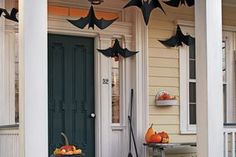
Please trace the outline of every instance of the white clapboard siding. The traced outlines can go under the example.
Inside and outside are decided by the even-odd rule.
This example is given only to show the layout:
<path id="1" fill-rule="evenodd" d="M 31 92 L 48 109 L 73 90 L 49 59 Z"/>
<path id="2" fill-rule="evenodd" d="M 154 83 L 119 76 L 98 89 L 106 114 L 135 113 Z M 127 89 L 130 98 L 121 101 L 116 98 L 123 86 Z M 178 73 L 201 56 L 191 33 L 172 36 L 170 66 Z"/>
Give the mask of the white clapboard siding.
<path id="1" fill-rule="evenodd" d="M 171 94 L 176 96 L 178 100 L 180 95 L 179 91 L 181 87 L 179 83 L 179 71 L 181 67 L 179 67 L 179 48 L 167 48 L 158 41 L 159 40 L 167 39 L 175 33 L 176 27 L 176 23 L 178 20 L 187 21 L 194 21 L 194 7 L 190 7 L 182 6 L 178 8 L 170 7 L 166 5 L 162 5 L 167 14 L 165 15 L 158 9 L 153 11 L 148 27 L 148 57 L 149 69 L 148 67 L 149 77 L 149 124 L 154 124 L 154 128 L 158 131 L 164 130 L 170 133 L 170 138 L 171 142 L 196 142 L 196 135 L 185 135 L 181 134 L 180 129 L 180 107 L 179 100 L 177 106 L 165 107 L 159 107 L 155 106 L 155 96 L 159 91 L 164 90 L 168 91 Z M 233 16 L 236 11 L 235 7 L 231 6 L 223 6 L 223 25 L 236 26 L 236 17 Z M 232 133 L 225 133 L 226 139 L 225 143 L 229 145 L 224 145 L 229 149 L 225 153 L 226 157 L 230 157 L 233 155 L 235 156 L 235 148 L 235 143 L 230 142 L 235 139 L 235 135 L 232 136 Z M 195 157 L 197 153 L 187 153 L 184 151 L 182 153 L 170 154 L 166 157 Z"/>
<path id="2" fill-rule="evenodd" d="M 19 157 L 19 133 L 17 129 L 12 129 L 6 130 L 8 129 L 1 130 L 0 128 L 0 157 Z"/>

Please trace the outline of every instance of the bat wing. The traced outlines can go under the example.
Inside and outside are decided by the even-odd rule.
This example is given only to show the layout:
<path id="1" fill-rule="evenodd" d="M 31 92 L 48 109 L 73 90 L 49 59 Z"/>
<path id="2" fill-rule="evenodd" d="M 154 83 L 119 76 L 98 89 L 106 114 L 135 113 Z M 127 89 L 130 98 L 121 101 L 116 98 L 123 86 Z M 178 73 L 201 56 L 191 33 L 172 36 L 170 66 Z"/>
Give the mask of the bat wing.
<path id="1" fill-rule="evenodd" d="M 87 16 L 88 17 L 83 17 L 77 20 L 68 20 L 70 23 L 79 28 L 82 29 L 90 22 L 90 18 Z"/>
<path id="2" fill-rule="evenodd" d="M 85 17 L 81 17 L 80 19 L 76 20 L 67 20 L 75 26 L 82 29 L 88 24 L 89 24 L 89 29 L 91 26 L 94 30 L 94 24 L 96 19 L 95 14 L 93 7 L 92 5 L 89 10 L 88 15 Z"/>
<path id="3" fill-rule="evenodd" d="M 176 36 L 178 37 L 179 41 L 184 43 L 185 44 L 189 46 L 190 45 L 190 41 L 191 43 L 193 38 L 189 35 L 184 35 L 180 27 L 179 26 L 178 24 L 177 27 Z"/>
<path id="4" fill-rule="evenodd" d="M 94 21 L 96 21 L 94 23 L 98 28 L 103 29 L 107 28 L 109 26 L 115 21 L 118 19 L 119 18 L 117 18 L 110 20 L 106 20 L 102 18 L 101 20 L 100 18 L 100 20 L 95 17 Z"/>
<path id="5" fill-rule="evenodd" d="M 122 8 L 132 7 L 130 6 L 135 6 L 139 8 L 141 8 L 142 4 L 142 0 L 131 0 Z"/>
<path id="6" fill-rule="evenodd" d="M 172 37 L 166 40 L 159 40 L 159 42 L 160 42 L 167 47 L 173 47 L 177 46 L 182 45 L 179 41 L 178 37 L 176 36 L 172 36 Z"/>
<path id="7" fill-rule="evenodd" d="M 151 1 L 149 5 L 151 7 L 153 8 L 151 9 L 160 8 L 165 14 L 165 12 L 160 3 L 159 0 L 151 0 Z"/>
<path id="8" fill-rule="evenodd" d="M 186 2 L 189 7 L 194 5 L 194 0 L 186 0 Z"/>
<path id="9" fill-rule="evenodd" d="M 148 24 L 151 13 L 153 10 L 153 9 L 158 8 L 160 8 L 165 14 L 165 12 L 158 0 L 151 0 L 150 4 L 148 1 L 144 1 L 142 7 L 141 5 L 141 9 L 143 14 L 144 20 L 147 26 L 147 24 Z"/>
<path id="10" fill-rule="evenodd" d="M 180 2 L 180 0 L 172 0 L 168 1 L 164 1 L 164 3 L 170 6 L 174 7 L 178 7 Z"/>
<path id="11" fill-rule="evenodd" d="M 5 18 L 13 21 L 18 22 L 18 18 L 17 20 L 16 15 L 18 13 L 18 9 L 14 8 L 11 10 L 11 13 L 7 15 L 5 15 Z"/>
<path id="12" fill-rule="evenodd" d="M 118 53 L 125 58 L 135 55 L 137 53 L 139 52 L 137 52 L 128 50 L 127 48 L 123 49 L 122 48 L 118 50 Z"/>
<path id="13" fill-rule="evenodd" d="M 194 38 L 189 35 L 184 35 L 186 36 L 181 37 L 181 41 L 188 46 L 189 46 L 195 43 L 195 38 Z"/>
<path id="14" fill-rule="evenodd" d="M 115 56 L 113 52 L 113 48 L 109 48 L 104 50 L 98 49 L 96 49 L 104 55 L 108 57 L 114 57 Z"/>
<path id="15" fill-rule="evenodd" d="M 0 18 L 2 14 L 5 10 L 5 9 L 0 8 Z"/>

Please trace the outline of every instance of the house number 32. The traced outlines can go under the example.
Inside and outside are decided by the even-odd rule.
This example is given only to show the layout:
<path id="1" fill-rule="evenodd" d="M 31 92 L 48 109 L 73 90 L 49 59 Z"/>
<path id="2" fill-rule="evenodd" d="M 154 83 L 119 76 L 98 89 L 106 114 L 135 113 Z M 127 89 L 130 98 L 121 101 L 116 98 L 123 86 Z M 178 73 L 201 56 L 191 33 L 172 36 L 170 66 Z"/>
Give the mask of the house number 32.
<path id="1" fill-rule="evenodd" d="M 109 83 L 109 79 L 103 79 L 103 84 L 104 84 L 108 85 Z"/>

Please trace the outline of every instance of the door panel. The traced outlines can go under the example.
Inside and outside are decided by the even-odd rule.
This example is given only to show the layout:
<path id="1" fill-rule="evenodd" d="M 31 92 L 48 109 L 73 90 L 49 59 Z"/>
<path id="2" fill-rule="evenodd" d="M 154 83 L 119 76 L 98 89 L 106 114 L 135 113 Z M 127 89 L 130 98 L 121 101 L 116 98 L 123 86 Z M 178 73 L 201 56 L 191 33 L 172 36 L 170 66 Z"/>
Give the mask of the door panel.
<path id="1" fill-rule="evenodd" d="M 48 91 L 49 101 L 49 154 L 51 154 L 56 147 L 59 147 L 64 144 L 64 141 L 60 134 L 61 132 L 65 132 L 68 137 L 70 144 L 74 144 L 83 150 L 87 157 L 95 157 L 95 146 L 94 119 L 90 118 L 90 114 L 94 112 L 94 39 L 70 36 L 54 35 L 50 34 L 49 36 L 48 69 L 48 73 L 49 93 Z"/>

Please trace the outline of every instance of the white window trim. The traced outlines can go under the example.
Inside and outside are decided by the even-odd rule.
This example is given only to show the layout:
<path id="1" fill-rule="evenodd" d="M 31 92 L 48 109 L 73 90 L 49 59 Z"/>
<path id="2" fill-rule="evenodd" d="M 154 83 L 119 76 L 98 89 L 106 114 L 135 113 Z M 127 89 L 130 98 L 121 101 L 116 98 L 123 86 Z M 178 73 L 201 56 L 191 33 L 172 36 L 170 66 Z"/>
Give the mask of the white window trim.
<path id="1" fill-rule="evenodd" d="M 188 46 L 185 45 L 179 49 L 180 65 L 180 117 L 180 130 L 181 134 L 196 134 L 196 125 L 190 125 L 189 122 L 189 99 L 188 95 L 189 87 L 189 79 L 188 73 L 189 75 L 189 51 Z M 223 38 L 222 40 L 226 41 L 226 52 L 232 52 L 234 49 L 234 33 L 231 28 L 231 30 L 227 31 L 223 31 Z M 228 55 L 226 57 L 226 68 L 232 70 L 231 66 L 233 65 L 229 63 L 235 62 L 235 52 Z M 187 32 L 189 34 L 194 37 L 194 28 L 192 25 L 186 26 L 187 24 L 182 25 L 184 26 L 180 26 L 184 34 Z M 235 106 L 229 105 L 228 107 L 227 105 L 227 119 L 234 118 L 235 120 L 235 117 L 228 117 L 230 115 L 236 116 L 236 114 L 234 111 L 236 107 Z M 227 72 L 227 84 L 231 84 L 231 86 L 234 78 L 235 80 L 235 76 L 233 76 L 233 72 Z M 234 95 L 228 95 L 227 98 L 227 104 L 232 104 L 236 102 L 235 97 Z M 227 93 L 236 93 L 234 88 L 227 88 Z M 224 28 L 229 28 L 225 26 Z M 197 83 L 196 86 L 197 88 Z"/>
<path id="2" fill-rule="evenodd" d="M 5 74 L 1 80 L 3 84 L 4 88 L 1 88 L 0 91 L 1 96 L 0 97 L 3 96 L 3 99 L 1 99 L 0 105 L 2 109 L 0 112 L 1 116 L 0 117 L 0 127 L 4 127 L 17 125 L 20 124 L 15 122 L 15 70 L 16 72 L 15 65 L 15 54 L 18 53 L 18 35 L 17 30 L 14 25 L 9 25 L 7 21 L 6 22 L 6 26 L 4 25 L 6 27 L 1 27 L 1 32 L 4 32 L 1 34 L 3 41 L 0 42 L 1 48 L 2 57 L 0 58 L 4 59 L 0 62 L 0 73 L 1 73 Z"/>
<path id="3" fill-rule="evenodd" d="M 234 94 L 231 94 L 227 95 L 226 101 L 227 105 L 227 111 L 226 109 L 227 115 L 226 119 L 228 123 L 232 122 L 228 119 L 235 119 L 236 114 L 235 111 L 235 105 L 233 106 L 230 104 L 235 104 L 236 100 L 235 100 L 235 88 L 228 88 L 227 84 L 228 85 L 231 85 L 231 87 L 235 87 L 235 81 L 232 80 L 235 80 L 235 75 L 233 75 L 235 69 L 233 69 L 232 65 L 235 64 L 235 60 L 234 43 L 234 33 L 232 32 L 223 32 L 223 41 L 227 42 L 226 43 L 226 69 L 228 69 L 226 72 L 226 79 L 227 93 L 234 93 Z M 231 52 L 230 53 L 230 54 L 227 53 Z"/>
<path id="4" fill-rule="evenodd" d="M 188 77 L 189 71 L 189 59 L 188 46 L 184 45 L 183 47 L 179 49 L 180 61 L 180 128 L 181 134 L 195 134 L 196 132 L 196 125 L 189 125 L 189 97 L 186 95 L 188 95 L 189 87 L 189 75 Z"/>

